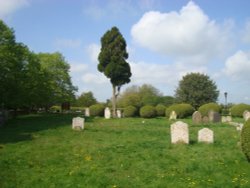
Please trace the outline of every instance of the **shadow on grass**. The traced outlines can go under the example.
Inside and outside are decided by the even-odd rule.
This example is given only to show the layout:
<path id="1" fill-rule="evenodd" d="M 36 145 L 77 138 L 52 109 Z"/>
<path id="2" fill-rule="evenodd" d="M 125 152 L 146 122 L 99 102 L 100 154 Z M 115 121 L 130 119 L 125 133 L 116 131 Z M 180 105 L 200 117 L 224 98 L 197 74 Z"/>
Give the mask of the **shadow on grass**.
<path id="1" fill-rule="evenodd" d="M 13 143 L 23 141 L 32 140 L 33 138 L 32 134 L 40 131 L 61 128 L 59 127 L 71 126 L 72 118 L 80 115 L 70 114 L 32 114 L 34 115 L 30 115 L 20 116 L 14 119 L 9 120 L 4 127 L 0 127 L 0 144 Z M 85 121 L 94 121 L 90 119 L 92 118 L 85 118 Z"/>

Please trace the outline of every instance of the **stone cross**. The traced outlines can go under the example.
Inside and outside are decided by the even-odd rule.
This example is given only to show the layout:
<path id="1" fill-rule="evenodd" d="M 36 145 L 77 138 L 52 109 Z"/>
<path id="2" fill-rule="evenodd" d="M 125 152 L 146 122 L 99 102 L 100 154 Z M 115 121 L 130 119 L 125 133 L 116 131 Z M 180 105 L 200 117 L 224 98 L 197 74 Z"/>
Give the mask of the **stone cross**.
<path id="1" fill-rule="evenodd" d="M 88 117 L 90 116 L 90 109 L 89 108 L 85 108 L 85 116 Z"/>
<path id="2" fill-rule="evenodd" d="M 198 124 L 202 123 L 202 116 L 200 112 L 199 111 L 195 111 L 192 116 L 193 125 L 194 124 Z"/>
<path id="3" fill-rule="evenodd" d="M 105 109 L 104 116 L 105 114 L 105 119 L 110 119 L 111 117 L 111 113 L 109 107 L 106 107 Z"/>
<path id="4" fill-rule="evenodd" d="M 181 121 L 179 121 L 175 122 L 175 123 L 171 125 L 171 143 L 175 144 L 176 143 L 182 143 L 189 144 L 189 137 L 188 124 L 185 123 Z"/>
<path id="5" fill-rule="evenodd" d="M 84 129 L 84 118 L 79 117 L 75 117 L 74 119 L 73 117 L 72 124 L 72 129 L 76 130 L 80 130 Z"/>
<path id="6" fill-rule="evenodd" d="M 213 143 L 214 141 L 214 136 L 213 131 L 207 128 L 202 128 L 204 129 L 199 130 L 198 135 L 198 142 Z"/>
<path id="7" fill-rule="evenodd" d="M 170 113 L 169 120 L 176 120 L 177 119 L 177 115 L 175 111 L 173 111 Z"/>

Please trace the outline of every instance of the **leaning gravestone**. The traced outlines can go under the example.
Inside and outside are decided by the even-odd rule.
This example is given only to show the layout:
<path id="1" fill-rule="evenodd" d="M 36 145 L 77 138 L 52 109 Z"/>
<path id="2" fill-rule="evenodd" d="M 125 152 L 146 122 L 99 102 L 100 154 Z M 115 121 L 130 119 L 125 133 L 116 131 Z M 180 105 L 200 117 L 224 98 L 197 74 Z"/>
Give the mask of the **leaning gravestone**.
<path id="1" fill-rule="evenodd" d="M 198 135 L 198 142 L 213 143 L 214 141 L 214 136 L 213 131 L 207 128 L 202 128 L 204 129 L 199 130 Z"/>
<path id="2" fill-rule="evenodd" d="M 171 125 L 171 143 L 175 144 L 176 143 L 183 143 L 188 144 L 189 142 L 189 137 L 188 124 L 185 123 L 181 121 L 179 121 L 175 122 L 175 123 Z"/>
<path id="3" fill-rule="evenodd" d="M 117 110 L 117 117 L 119 118 L 123 117 L 122 116 L 121 110 Z"/>
<path id="4" fill-rule="evenodd" d="M 192 120 L 193 124 L 200 124 L 202 121 L 202 116 L 200 112 L 199 111 L 195 111 L 192 116 Z"/>
<path id="5" fill-rule="evenodd" d="M 249 111 L 245 111 L 243 114 L 243 117 L 246 122 L 250 117 L 250 112 Z"/>
<path id="6" fill-rule="evenodd" d="M 109 108 L 107 106 L 105 109 L 104 116 L 105 114 L 105 119 L 110 119 L 111 117 L 111 113 Z"/>
<path id="7" fill-rule="evenodd" d="M 221 117 L 219 113 L 217 112 L 211 111 L 210 110 L 208 114 L 209 122 L 211 122 L 216 123 L 221 122 Z"/>
<path id="8" fill-rule="evenodd" d="M 90 109 L 89 108 L 85 108 L 85 116 L 88 117 L 90 116 Z"/>
<path id="9" fill-rule="evenodd" d="M 170 113 L 169 120 L 176 120 L 177 119 L 177 115 L 175 111 L 173 111 Z"/>
<path id="10" fill-rule="evenodd" d="M 74 118 L 73 117 L 72 124 L 72 129 L 76 130 L 80 130 L 84 129 L 84 118 L 78 117 Z"/>

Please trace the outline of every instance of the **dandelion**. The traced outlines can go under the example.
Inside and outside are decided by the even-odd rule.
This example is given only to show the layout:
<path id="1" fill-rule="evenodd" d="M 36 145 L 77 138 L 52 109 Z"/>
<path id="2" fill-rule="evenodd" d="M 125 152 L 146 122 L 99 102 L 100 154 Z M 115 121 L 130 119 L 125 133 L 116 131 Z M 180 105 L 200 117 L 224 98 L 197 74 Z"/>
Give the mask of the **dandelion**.
<path id="1" fill-rule="evenodd" d="M 83 158 L 87 161 L 91 161 L 91 159 L 92 159 L 90 155 L 88 155 Z"/>

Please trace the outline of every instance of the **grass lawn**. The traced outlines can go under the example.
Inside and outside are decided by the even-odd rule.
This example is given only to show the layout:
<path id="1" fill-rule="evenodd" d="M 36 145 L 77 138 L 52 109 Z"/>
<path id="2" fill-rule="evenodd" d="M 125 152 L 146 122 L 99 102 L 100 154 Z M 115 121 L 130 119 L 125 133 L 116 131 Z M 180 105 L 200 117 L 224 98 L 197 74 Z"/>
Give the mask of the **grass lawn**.
<path id="1" fill-rule="evenodd" d="M 190 145 L 171 145 L 170 140 L 170 122 L 164 118 L 147 119 L 135 118 L 114 119 L 106 120 L 102 118 L 86 118 L 85 131 L 73 131 L 71 127 L 72 115 L 56 115 L 37 115 L 23 116 L 9 121 L 6 126 L 0 128 L 0 188 L 19 187 L 44 187 L 48 188 L 53 187 L 96 187 L 105 188 L 124 187 L 128 188 L 149 187 L 177 188 L 182 187 L 215 187 L 219 188 L 250 187 L 250 165 L 241 151 L 239 144 L 240 135 L 233 126 L 224 124 L 204 125 L 192 125 L 191 120 L 183 120 L 190 124 Z M 203 144 L 197 142 L 197 133 L 203 126 L 214 130 L 215 144 Z"/>

